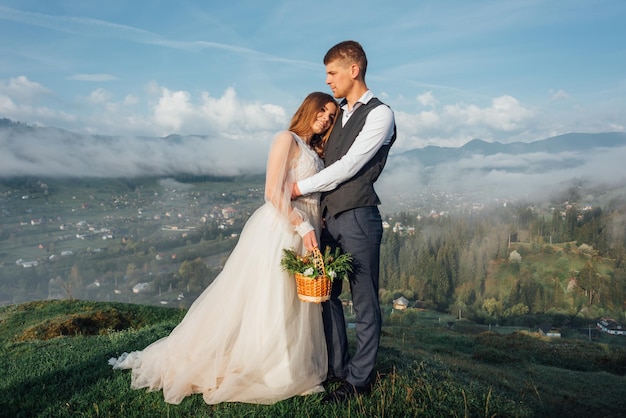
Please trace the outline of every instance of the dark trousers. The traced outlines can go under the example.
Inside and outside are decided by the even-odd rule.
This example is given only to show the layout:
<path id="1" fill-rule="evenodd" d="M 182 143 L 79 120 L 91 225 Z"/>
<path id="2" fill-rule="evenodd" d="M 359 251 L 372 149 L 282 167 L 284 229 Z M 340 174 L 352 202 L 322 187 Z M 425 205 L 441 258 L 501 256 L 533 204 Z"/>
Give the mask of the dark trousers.
<path id="1" fill-rule="evenodd" d="M 325 221 L 325 227 L 322 231 L 321 242 L 322 248 L 329 246 L 333 248 L 339 246 L 343 252 L 351 253 L 353 257 L 353 271 L 349 276 L 349 281 L 355 315 L 356 334 L 357 342 L 354 356 L 349 357 L 345 322 L 342 304 L 339 298 L 342 290 L 343 280 L 334 280 L 332 287 L 330 300 L 322 303 L 322 311 L 329 363 L 328 376 L 343 378 L 355 386 L 365 386 L 369 384 L 375 364 L 379 344 L 382 321 L 378 295 L 379 283 L 380 248 L 382 236 L 382 219 L 376 206 L 353 209 L 343 212 L 336 217 L 328 217 Z"/>

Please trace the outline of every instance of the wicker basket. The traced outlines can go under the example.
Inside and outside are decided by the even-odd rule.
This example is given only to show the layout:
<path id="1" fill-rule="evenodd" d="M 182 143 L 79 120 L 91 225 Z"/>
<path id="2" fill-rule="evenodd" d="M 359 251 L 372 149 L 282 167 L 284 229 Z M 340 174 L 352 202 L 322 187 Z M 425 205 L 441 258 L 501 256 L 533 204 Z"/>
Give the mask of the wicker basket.
<path id="1" fill-rule="evenodd" d="M 319 249 L 315 248 L 313 251 L 314 260 L 317 270 L 323 274 L 315 277 L 305 276 L 300 273 L 296 273 L 294 274 L 296 281 L 298 297 L 301 301 L 319 303 L 329 300 L 331 288 L 331 281 L 326 274 L 322 255 Z"/>

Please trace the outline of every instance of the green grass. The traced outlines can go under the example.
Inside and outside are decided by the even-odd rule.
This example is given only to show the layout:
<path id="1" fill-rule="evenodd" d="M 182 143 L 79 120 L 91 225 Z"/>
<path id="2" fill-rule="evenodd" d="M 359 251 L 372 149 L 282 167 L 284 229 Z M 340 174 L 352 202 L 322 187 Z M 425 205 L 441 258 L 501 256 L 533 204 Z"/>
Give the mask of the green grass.
<path id="1" fill-rule="evenodd" d="M 135 391 L 130 389 L 130 371 L 113 371 L 107 364 L 107 359 L 126 351 L 141 349 L 157 339 L 167 335 L 185 314 L 183 310 L 142 305 L 78 301 L 45 301 L 9 306 L 0 309 L 0 394 L 0 416 L 25 417 L 381 417 L 620 417 L 626 409 L 626 350 L 623 346 L 566 339 L 551 340 L 526 331 L 500 333 L 485 331 L 468 321 L 458 321 L 448 329 L 450 318 L 428 311 L 413 313 L 413 325 L 385 325 L 377 367 L 377 378 L 372 395 L 358 398 L 345 405 L 327 405 L 320 403 L 321 395 L 293 398 L 271 405 L 228 403 L 212 406 L 206 405 L 199 394 L 185 398 L 180 405 L 166 405 L 160 392 Z M 350 329 L 350 342 L 354 345 L 354 334 Z"/>

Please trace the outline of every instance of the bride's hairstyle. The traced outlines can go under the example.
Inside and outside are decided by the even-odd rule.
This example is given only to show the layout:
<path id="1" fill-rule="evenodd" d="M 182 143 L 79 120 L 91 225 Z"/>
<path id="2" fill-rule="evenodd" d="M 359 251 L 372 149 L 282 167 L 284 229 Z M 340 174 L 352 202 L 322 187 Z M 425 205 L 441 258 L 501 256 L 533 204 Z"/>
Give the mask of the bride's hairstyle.
<path id="1" fill-rule="evenodd" d="M 292 117 L 289 130 L 301 137 L 309 137 L 312 133 L 311 126 L 317 115 L 324 107 L 327 103 L 334 103 L 337 110 L 339 109 L 338 105 L 334 98 L 328 94 L 320 92 L 313 92 L 308 95 Z M 323 156 L 323 147 L 334 125 L 338 111 L 334 114 L 333 122 L 330 128 L 322 135 L 314 134 L 308 144 L 321 156 Z"/>

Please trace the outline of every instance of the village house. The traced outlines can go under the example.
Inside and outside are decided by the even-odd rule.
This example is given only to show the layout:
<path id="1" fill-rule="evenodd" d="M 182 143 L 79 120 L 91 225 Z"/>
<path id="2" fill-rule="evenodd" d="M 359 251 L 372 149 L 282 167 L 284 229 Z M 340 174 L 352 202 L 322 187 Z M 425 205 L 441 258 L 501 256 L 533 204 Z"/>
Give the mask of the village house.
<path id="1" fill-rule="evenodd" d="M 598 320 L 596 324 L 597 328 L 601 330 L 601 331 L 610 335 L 617 335 L 626 336 L 626 326 L 621 325 L 620 323 L 615 320 L 611 318 L 602 317 Z"/>
<path id="2" fill-rule="evenodd" d="M 539 330 L 538 331 L 541 335 L 552 338 L 561 338 L 561 332 L 557 329 L 553 328 L 551 325 L 544 323 L 539 326 Z"/>
<path id="3" fill-rule="evenodd" d="M 408 227 L 397 221 L 392 229 L 394 233 L 401 235 L 407 235 L 405 234 L 411 235 L 415 233 L 415 228 L 413 227 Z"/>
<path id="4" fill-rule="evenodd" d="M 407 299 L 403 296 L 402 296 L 394 300 L 393 301 L 393 309 L 400 310 L 404 310 L 408 307 L 409 303 L 408 299 Z"/>
<path id="5" fill-rule="evenodd" d="M 231 207 L 226 207 L 222 209 L 222 217 L 225 219 L 231 219 L 236 216 L 237 212 L 237 210 Z"/>
<path id="6" fill-rule="evenodd" d="M 135 285 L 132 289 L 133 293 L 137 294 L 140 293 L 150 290 L 150 283 L 146 282 L 142 282 Z"/>
<path id="7" fill-rule="evenodd" d="M 17 265 L 21 265 L 22 267 L 27 268 L 34 267 L 38 265 L 38 261 L 36 260 L 30 261 L 26 261 L 22 259 L 15 260 Z"/>

